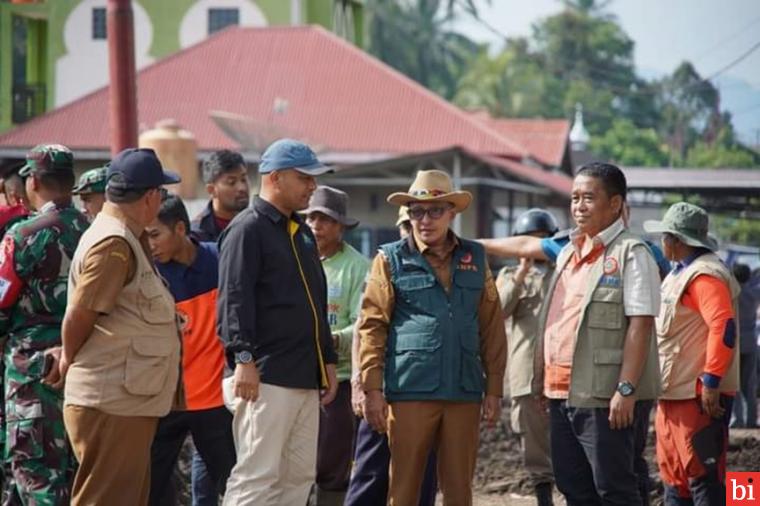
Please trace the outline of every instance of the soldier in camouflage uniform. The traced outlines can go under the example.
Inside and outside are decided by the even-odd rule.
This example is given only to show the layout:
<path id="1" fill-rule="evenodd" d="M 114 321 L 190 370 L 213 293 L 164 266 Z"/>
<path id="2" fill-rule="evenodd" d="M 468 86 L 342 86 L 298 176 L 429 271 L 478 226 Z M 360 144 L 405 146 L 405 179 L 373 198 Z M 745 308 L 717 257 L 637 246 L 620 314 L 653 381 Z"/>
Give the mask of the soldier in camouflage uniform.
<path id="1" fill-rule="evenodd" d="M 4 236 L 6 231 L 15 223 L 24 219 L 28 216 L 27 199 L 23 178 L 19 177 L 17 169 L 5 175 L 0 183 L 6 204 L 0 206 L 0 239 Z M 0 456 L 4 455 L 5 441 L 5 412 L 3 400 L 0 404 Z M 10 469 L 1 464 L 0 469 L 0 490 L 2 490 L 5 482 L 5 476 L 10 474 Z M 0 392 L 4 392 L 3 386 L 4 364 L 0 359 Z M 2 354 L 5 347 L 6 335 L 2 334 L 0 338 L 0 354 Z"/>
<path id="2" fill-rule="evenodd" d="M 72 194 L 78 196 L 82 203 L 82 209 L 85 215 L 92 221 L 101 210 L 105 202 L 105 196 L 107 168 L 105 166 L 92 169 L 85 172 L 81 176 L 78 183 L 73 189 Z"/>
<path id="3" fill-rule="evenodd" d="M 65 311 L 68 273 L 71 260 L 80 237 L 88 225 L 87 218 L 72 206 L 71 193 L 74 181 L 72 152 L 60 145 L 40 145 L 27 154 L 27 163 L 19 173 L 24 178 L 30 205 L 36 212 L 29 218 L 14 225 L 5 236 L 0 251 L 0 305 L 3 315 L 0 325 L 0 334 L 8 334 L 4 353 L 5 375 L 6 442 L 5 462 L 11 473 L 6 482 L 3 501 L 7 505 L 55 505 L 68 504 L 74 462 L 62 421 L 62 393 L 60 389 L 57 359 L 60 355 L 61 337 L 61 324 Z"/>

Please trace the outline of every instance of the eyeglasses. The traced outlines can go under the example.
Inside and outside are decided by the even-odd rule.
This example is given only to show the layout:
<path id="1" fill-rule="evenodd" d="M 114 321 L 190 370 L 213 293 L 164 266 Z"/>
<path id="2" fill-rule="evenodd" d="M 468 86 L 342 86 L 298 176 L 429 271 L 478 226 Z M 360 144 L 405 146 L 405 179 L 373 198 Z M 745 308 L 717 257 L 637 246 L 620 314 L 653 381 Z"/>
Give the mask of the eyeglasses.
<path id="1" fill-rule="evenodd" d="M 419 206 L 417 207 L 411 207 L 407 210 L 409 215 L 412 220 L 419 221 L 423 219 L 426 214 L 432 219 L 435 220 L 439 219 L 443 216 L 446 211 L 450 210 L 451 206 L 447 206 L 423 207 Z"/>

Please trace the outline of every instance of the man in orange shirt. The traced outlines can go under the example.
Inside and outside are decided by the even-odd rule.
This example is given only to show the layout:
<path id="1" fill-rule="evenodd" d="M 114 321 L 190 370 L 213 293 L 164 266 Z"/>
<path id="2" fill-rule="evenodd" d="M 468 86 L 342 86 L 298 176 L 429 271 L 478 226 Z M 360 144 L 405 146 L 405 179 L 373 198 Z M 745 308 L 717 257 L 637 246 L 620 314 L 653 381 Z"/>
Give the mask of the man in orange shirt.
<path id="1" fill-rule="evenodd" d="M 636 453 L 636 427 L 647 414 L 648 402 L 657 397 L 658 374 L 653 322 L 659 308 L 659 276 L 656 264 L 644 241 L 627 231 L 622 216 L 626 193 L 626 180 L 619 168 L 609 164 L 591 163 L 580 168 L 573 183 L 571 210 L 577 228 L 571 232 L 569 244 L 560 251 L 539 320 L 538 366 L 533 381 L 543 386 L 544 395 L 550 399 L 551 452 L 557 488 L 564 494 L 568 505 L 642 505 L 634 464 Z"/>
<path id="2" fill-rule="evenodd" d="M 224 404 L 221 385 L 225 361 L 224 350 L 216 332 L 216 302 L 218 278 L 218 251 L 215 243 L 199 242 L 190 236 L 190 222 L 186 208 L 178 196 L 169 194 L 163 196 L 158 218 L 146 228 L 152 253 L 159 272 L 167 282 L 176 302 L 177 312 L 185 319 L 182 361 L 187 410 L 171 412 L 160 420 L 151 451 L 151 481 L 150 504 L 159 505 L 171 502 L 166 496 L 178 455 L 188 433 L 192 435 L 194 443 L 205 464 L 216 491 L 214 502 L 224 490 L 227 479 L 236 460 L 232 431 L 232 416 Z"/>
<path id="3" fill-rule="evenodd" d="M 661 477 L 665 487 L 665 505 L 691 504 L 708 505 L 725 504 L 725 473 L 728 427 L 733 399 L 738 386 L 739 362 L 736 356 L 737 326 L 735 321 L 736 307 L 740 289 L 730 271 L 714 252 L 718 247 L 708 235 L 708 215 L 701 207 L 681 201 L 670 207 L 662 221 L 646 221 L 643 228 L 649 233 L 662 233 L 662 244 L 666 258 L 678 264 L 662 283 L 662 305 L 656 323 L 662 380 L 662 389 L 656 418 L 657 456 Z"/>

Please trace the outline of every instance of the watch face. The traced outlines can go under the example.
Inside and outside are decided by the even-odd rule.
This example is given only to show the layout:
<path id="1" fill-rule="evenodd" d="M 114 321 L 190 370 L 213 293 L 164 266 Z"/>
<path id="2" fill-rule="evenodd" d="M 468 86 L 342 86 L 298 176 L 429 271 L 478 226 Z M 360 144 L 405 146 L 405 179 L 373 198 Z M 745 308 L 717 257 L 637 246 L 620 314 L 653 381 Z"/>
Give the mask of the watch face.
<path id="1" fill-rule="evenodd" d="M 253 357 L 251 353 L 246 351 L 244 351 L 236 354 L 236 362 L 246 364 L 252 362 Z"/>
<path id="2" fill-rule="evenodd" d="M 629 383 L 625 382 L 618 384 L 618 390 L 622 396 L 629 396 L 633 394 L 634 390 L 633 386 Z"/>

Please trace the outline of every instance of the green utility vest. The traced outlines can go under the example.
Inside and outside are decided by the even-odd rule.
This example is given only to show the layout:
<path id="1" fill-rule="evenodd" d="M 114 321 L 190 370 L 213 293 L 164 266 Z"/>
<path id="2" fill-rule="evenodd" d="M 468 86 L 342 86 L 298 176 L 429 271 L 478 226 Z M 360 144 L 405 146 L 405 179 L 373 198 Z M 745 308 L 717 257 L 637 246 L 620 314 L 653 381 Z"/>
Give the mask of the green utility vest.
<path id="1" fill-rule="evenodd" d="M 587 281 L 588 290 L 581 303 L 582 307 L 573 359 L 568 404 L 575 407 L 605 408 L 616 391 L 623 360 L 623 349 L 629 321 L 625 315 L 623 300 L 624 290 L 623 285 L 626 260 L 632 248 L 640 247 L 647 248 L 643 240 L 623 230 L 606 248 L 605 252 L 595 262 Z M 557 267 L 550 283 L 547 295 L 547 302 L 542 308 L 538 335 L 540 340 L 536 355 L 536 379 L 543 386 L 544 357 L 544 336 L 548 312 L 558 279 L 567 265 L 575 250 L 569 245 L 561 251 L 557 261 Z M 656 399 L 660 391 L 659 366 L 655 332 L 653 327 L 651 334 L 649 350 L 642 374 L 638 382 L 635 395 L 638 400 Z M 606 263 L 608 272 L 604 272 Z"/>
<path id="2" fill-rule="evenodd" d="M 486 258 L 482 246 L 474 242 L 460 239 L 460 243 L 453 253 L 451 263 L 452 282 L 449 294 L 445 291 L 428 262 L 408 240 L 402 240 L 381 246 L 381 250 L 389 260 L 391 279 L 395 293 L 395 303 L 389 326 L 385 359 L 384 388 L 387 401 L 438 400 L 480 402 L 484 391 L 485 378 L 480 356 L 480 339 L 478 310 L 485 283 Z"/>

